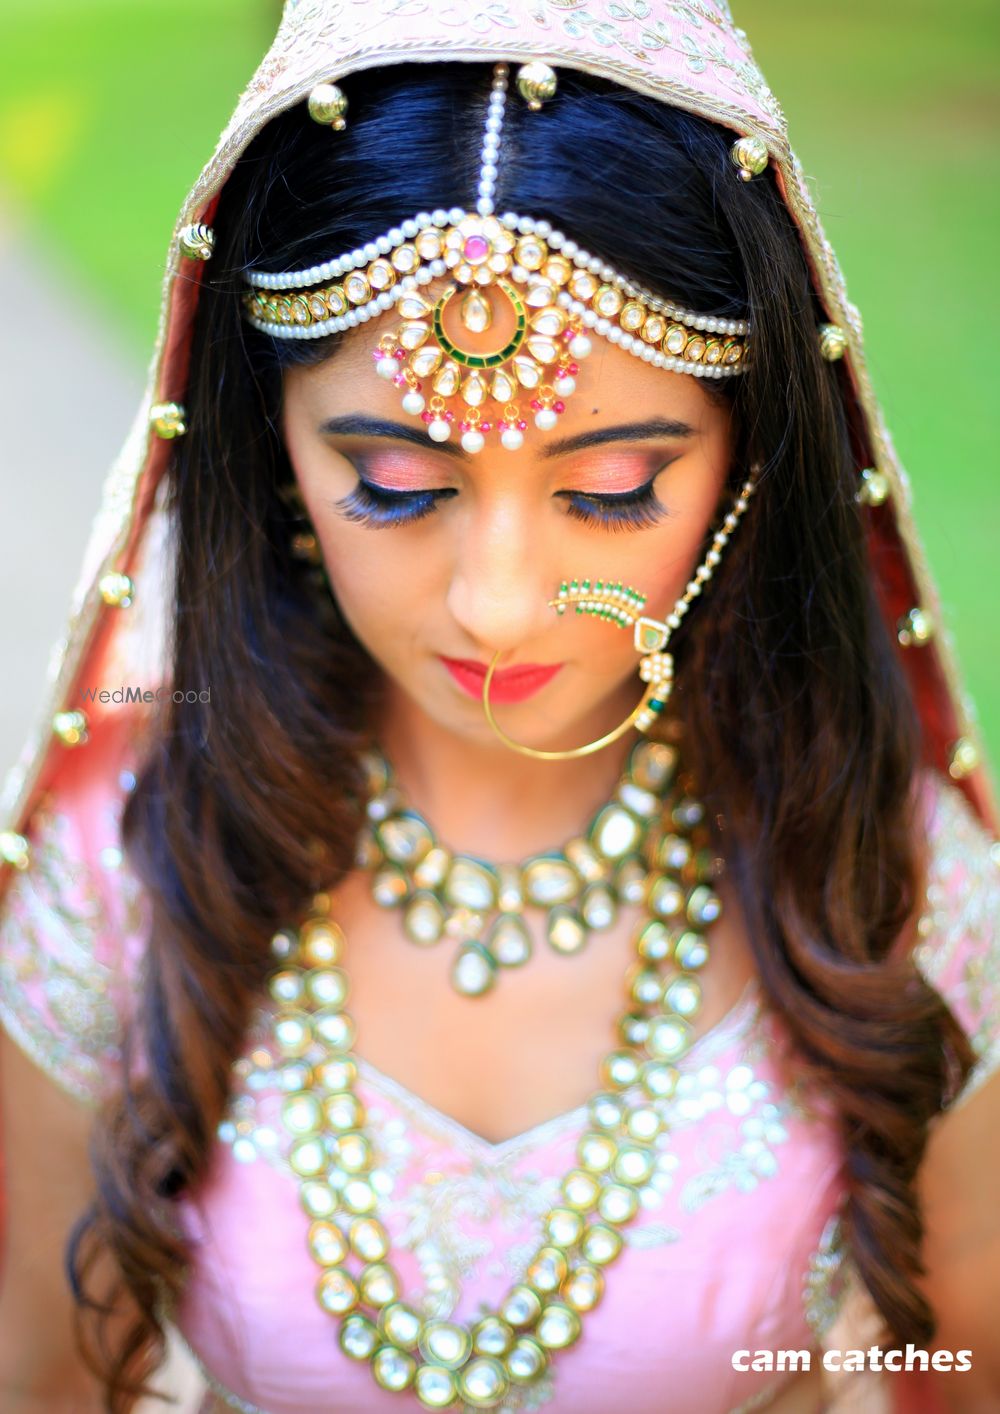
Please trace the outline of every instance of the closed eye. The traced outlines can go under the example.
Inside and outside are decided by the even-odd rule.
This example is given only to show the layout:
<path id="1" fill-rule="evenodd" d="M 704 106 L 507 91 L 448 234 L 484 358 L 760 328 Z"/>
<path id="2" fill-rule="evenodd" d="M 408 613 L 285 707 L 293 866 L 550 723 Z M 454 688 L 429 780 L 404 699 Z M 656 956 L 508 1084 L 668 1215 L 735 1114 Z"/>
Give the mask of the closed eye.
<path id="1" fill-rule="evenodd" d="M 444 488 L 433 490 L 401 491 L 379 486 L 360 477 L 357 486 L 345 497 L 332 504 L 349 521 L 379 526 L 405 524 L 419 520 L 432 513 L 438 500 L 456 495 L 457 488 Z"/>
<path id="2" fill-rule="evenodd" d="M 457 488 L 445 488 L 403 491 L 384 487 L 359 476 L 358 483 L 347 496 L 333 503 L 335 509 L 347 520 L 376 527 L 404 525 L 417 522 L 433 513 L 438 502 L 458 494 Z M 651 477 L 639 487 L 622 492 L 588 493 L 572 490 L 556 491 L 554 495 L 567 503 L 567 513 L 581 522 L 613 530 L 639 529 L 655 524 L 671 513 L 657 497 L 652 487 L 661 467 Z"/>
<path id="3" fill-rule="evenodd" d="M 596 524 L 615 530 L 643 528 L 657 523 L 670 514 L 669 509 L 658 499 L 653 488 L 661 467 L 641 486 L 624 492 L 586 493 L 575 491 L 560 491 L 555 494 L 567 501 L 569 514 L 585 523 Z"/>

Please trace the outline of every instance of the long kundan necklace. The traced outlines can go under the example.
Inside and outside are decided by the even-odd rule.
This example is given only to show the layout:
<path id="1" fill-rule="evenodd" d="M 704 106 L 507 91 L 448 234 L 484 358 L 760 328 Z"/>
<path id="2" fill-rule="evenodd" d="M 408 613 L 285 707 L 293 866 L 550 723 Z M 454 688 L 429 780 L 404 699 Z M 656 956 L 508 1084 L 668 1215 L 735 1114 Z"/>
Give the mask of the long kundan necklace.
<path id="1" fill-rule="evenodd" d="M 639 1212 L 639 1191 L 652 1177 L 657 1157 L 656 1140 L 666 1128 L 662 1103 L 673 1094 L 702 998 L 698 974 L 708 961 L 707 929 L 722 913 L 712 882 L 721 866 L 712 854 L 700 803 L 678 786 L 675 749 L 655 741 L 635 746 L 623 779 L 638 783 L 654 765 L 661 778 L 661 807 L 654 822 L 636 813 L 636 828 L 644 831 L 645 871 L 634 958 L 625 975 L 626 1005 L 617 1022 L 617 1042 L 600 1064 L 597 1088 L 588 1102 L 588 1125 L 578 1144 L 576 1165 L 562 1177 L 559 1200 L 542 1219 L 540 1243 L 524 1274 L 497 1306 L 472 1324 L 427 1316 L 403 1299 L 388 1229 L 378 1216 L 378 1196 L 369 1178 L 375 1151 L 356 1086 L 355 1026 L 347 1010 L 348 978 L 343 966 L 346 938 L 330 916 L 330 896 L 317 894 L 310 913 L 297 929 L 280 929 L 271 945 L 279 964 L 270 979 L 274 1037 L 280 1060 L 283 1123 L 290 1135 L 290 1165 L 298 1177 L 301 1203 L 309 1218 L 308 1249 L 321 1271 L 315 1291 L 321 1308 L 340 1320 L 339 1343 L 347 1357 L 369 1364 L 376 1384 L 388 1391 L 411 1390 L 426 1409 L 445 1409 L 461 1401 L 475 1408 L 496 1409 L 511 1388 L 537 1382 L 554 1354 L 571 1346 L 581 1337 L 583 1318 L 601 1301 L 607 1268 L 623 1249 L 621 1230 Z M 629 812 L 628 793 L 616 803 Z"/>

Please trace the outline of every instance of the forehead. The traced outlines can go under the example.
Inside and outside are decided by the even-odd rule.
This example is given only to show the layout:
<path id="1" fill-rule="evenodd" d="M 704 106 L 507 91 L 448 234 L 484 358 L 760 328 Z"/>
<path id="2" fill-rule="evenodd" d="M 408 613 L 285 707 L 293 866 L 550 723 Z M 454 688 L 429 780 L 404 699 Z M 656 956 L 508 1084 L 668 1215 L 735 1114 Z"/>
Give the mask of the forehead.
<path id="1" fill-rule="evenodd" d="M 728 404 L 716 388 L 710 389 L 695 377 L 651 366 L 600 338 L 594 338 L 590 355 L 578 364 L 575 393 L 565 399 L 558 430 L 564 435 L 607 424 L 657 417 L 689 425 L 697 435 L 728 419 Z M 328 357 L 315 364 L 294 366 L 286 370 L 286 387 L 296 390 L 296 405 L 320 420 L 348 412 L 361 411 L 402 420 L 400 388 L 376 375 L 374 354 L 383 338 L 400 322 L 392 312 L 337 337 Z M 517 402 L 524 412 L 531 412 L 532 390 L 518 389 Z"/>

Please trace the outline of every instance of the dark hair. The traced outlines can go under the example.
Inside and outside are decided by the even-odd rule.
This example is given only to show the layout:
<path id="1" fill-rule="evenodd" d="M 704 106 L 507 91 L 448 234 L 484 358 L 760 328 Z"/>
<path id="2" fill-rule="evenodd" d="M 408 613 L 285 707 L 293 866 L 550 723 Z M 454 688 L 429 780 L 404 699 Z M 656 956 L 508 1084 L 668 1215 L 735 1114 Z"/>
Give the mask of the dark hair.
<path id="1" fill-rule="evenodd" d="M 759 489 L 705 597 L 675 635 L 675 708 L 686 752 L 740 895 L 764 991 L 794 1039 L 803 1076 L 829 1097 L 840 1119 L 847 1187 L 846 1234 L 855 1262 L 893 1337 L 925 1342 L 935 1323 L 916 1285 L 922 1229 L 914 1183 L 930 1120 L 947 1098 L 949 1052 L 962 1074 L 972 1059 L 960 1028 L 908 959 L 888 958 L 919 904 L 920 866 L 914 807 L 921 746 L 914 705 L 878 604 L 855 485 L 871 454 L 845 416 L 843 371 L 820 358 L 815 327 L 822 320 L 797 231 L 770 173 L 743 186 L 728 159 L 733 134 L 706 120 L 598 80 L 563 72 L 558 98 L 536 114 L 510 104 L 497 205 L 548 220 L 649 288 L 696 309 L 753 320 L 756 352 L 743 377 L 703 387 L 731 403 L 737 440 L 724 508 L 752 465 L 762 466 Z M 351 124 L 336 138 L 309 120 L 303 103 L 273 119 L 247 150 L 224 188 L 216 216 L 217 246 L 198 305 L 186 399 L 190 429 L 172 457 L 168 481 L 178 543 L 172 679 L 179 690 L 211 688 L 239 711 L 168 707 L 124 817 L 126 845 L 155 910 L 140 1014 L 151 1070 L 101 1117 L 93 1152 L 99 1197 L 80 1223 L 69 1254 L 84 1347 L 89 1344 L 86 1287 L 94 1262 L 110 1251 L 133 1315 L 116 1349 L 88 1355 L 106 1379 L 109 1410 L 127 1410 L 162 1352 L 161 1298 L 178 1295 L 189 1256 L 165 1203 L 203 1178 L 252 1007 L 263 997 L 273 929 L 302 913 L 312 891 L 349 870 L 362 811 L 357 755 L 376 677 L 366 653 L 290 551 L 296 525 L 281 491 L 293 480 L 277 426 L 283 366 L 330 356 L 336 341 L 276 341 L 247 329 L 238 304 L 246 267 L 301 267 L 361 244 L 418 212 L 472 197 L 488 71 L 458 64 L 388 68 L 347 79 Z"/>

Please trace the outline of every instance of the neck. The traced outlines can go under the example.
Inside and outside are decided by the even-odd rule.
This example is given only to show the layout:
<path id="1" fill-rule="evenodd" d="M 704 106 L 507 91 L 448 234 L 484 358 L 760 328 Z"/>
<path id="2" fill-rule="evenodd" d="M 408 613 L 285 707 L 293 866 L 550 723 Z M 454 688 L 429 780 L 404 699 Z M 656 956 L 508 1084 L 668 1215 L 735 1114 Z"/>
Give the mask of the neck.
<path id="1" fill-rule="evenodd" d="M 453 851 L 476 855 L 495 862 L 513 862 L 530 854 L 558 848 L 574 836 L 585 832 L 594 813 L 610 798 L 637 737 L 633 732 L 593 755 L 562 761 L 541 761 L 522 756 L 495 740 L 479 740 L 462 735 L 431 718 L 411 701 L 401 701 L 391 692 L 384 705 L 378 740 L 390 762 L 408 806 L 424 814 L 438 839 Z"/>

